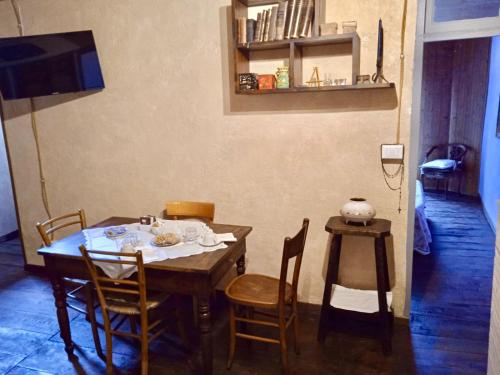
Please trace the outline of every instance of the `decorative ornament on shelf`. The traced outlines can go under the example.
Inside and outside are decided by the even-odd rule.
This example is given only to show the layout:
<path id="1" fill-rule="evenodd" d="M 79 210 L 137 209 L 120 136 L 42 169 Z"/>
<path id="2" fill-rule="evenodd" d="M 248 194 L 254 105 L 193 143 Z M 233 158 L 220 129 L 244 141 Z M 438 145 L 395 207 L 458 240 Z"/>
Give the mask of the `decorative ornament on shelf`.
<path id="1" fill-rule="evenodd" d="M 259 74 L 258 77 L 258 89 L 261 90 L 266 90 L 275 89 L 276 87 L 276 76 L 273 74 Z"/>
<path id="2" fill-rule="evenodd" d="M 350 201 L 345 204 L 340 211 L 340 215 L 341 214 L 345 220 L 346 224 L 353 223 L 362 223 L 366 226 L 376 215 L 376 211 L 373 206 L 369 203 L 363 198 L 351 198 Z"/>
<path id="3" fill-rule="evenodd" d="M 285 89 L 289 88 L 289 70 L 288 66 L 278 67 L 276 74 L 276 87 L 279 89 Z"/>
<path id="4" fill-rule="evenodd" d="M 338 24 L 334 22 L 330 23 L 326 23 L 320 24 L 320 34 L 321 36 L 330 35 L 337 35 L 338 33 Z"/>
<path id="5" fill-rule="evenodd" d="M 342 23 L 343 33 L 352 33 L 356 32 L 357 26 L 357 21 L 345 21 L 343 22 Z"/>
<path id="6" fill-rule="evenodd" d="M 318 67 L 313 67 L 313 72 L 309 81 L 305 82 L 311 87 L 313 87 L 315 86 L 319 88 L 321 85 L 321 84 L 323 81 L 319 79 L 319 72 Z"/>

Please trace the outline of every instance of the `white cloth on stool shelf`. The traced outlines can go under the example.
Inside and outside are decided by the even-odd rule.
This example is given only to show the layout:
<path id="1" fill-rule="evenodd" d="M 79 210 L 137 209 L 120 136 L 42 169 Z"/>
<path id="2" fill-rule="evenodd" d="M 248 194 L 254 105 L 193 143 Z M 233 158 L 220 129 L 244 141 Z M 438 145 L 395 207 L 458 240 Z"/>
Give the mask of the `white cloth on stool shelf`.
<path id="1" fill-rule="evenodd" d="M 379 311 L 378 296 L 378 292 L 375 290 L 363 290 L 347 288 L 339 285 L 333 284 L 333 289 L 331 297 L 330 305 L 336 308 L 340 309 L 360 312 L 365 313 L 374 313 Z M 392 292 L 387 292 L 386 294 L 388 310 L 390 311 L 391 303 L 392 305 Z"/>
<path id="2" fill-rule="evenodd" d="M 178 244 L 166 247 L 158 247 L 150 244 L 156 235 L 150 232 L 151 226 L 137 223 L 121 225 L 127 229 L 126 233 L 134 233 L 141 245 L 134 248 L 142 252 L 144 263 L 148 263 L 170 259 L 189 256 L 217 250 L 227 248 L 227 246 L 224 242 L 237 241 L 232 233 L 216 234 L 217 242 L 222 242 L 214 246 L 209 247 L 201 246 L 197 241 L 193 243 L 184 243 L 182 240 L 182 234 L 185 228 L 189 226 L 195 226 L 201 236 L 205 233 L 209 232 L 213 233 L 211 229 L 204 223 L 200 222 L 177 220 L 160 220 L 163 232 L 175 233 L 181 240 Z M 115 252 L 120 252 L 122 239 L 126 238 L 126 235 L 111 239 L 105 236 L 104 232 L 107 228 L 92 228 L 83 230 L 85 238 L 85 245 L 87 249 L 92 250 Z M 128 277 L 136 271 L 134 266 L 128 265 L 120 265 L 108 263 L 99 262 L 95 263 L 110 277 L 115 278 L 124 278 Z M 91 254 L 93 258 L 105 258 L 106 255 Z"/>

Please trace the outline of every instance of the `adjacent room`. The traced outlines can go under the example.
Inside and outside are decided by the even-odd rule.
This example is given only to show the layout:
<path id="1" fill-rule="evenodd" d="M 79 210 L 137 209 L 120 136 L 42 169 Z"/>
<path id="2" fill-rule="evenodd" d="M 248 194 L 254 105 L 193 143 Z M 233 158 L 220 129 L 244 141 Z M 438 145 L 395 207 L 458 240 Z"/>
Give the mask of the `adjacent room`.
<path id="1" fill-rule="evenodd" d="M 496 154 L 500 144 L 496 129 L 499 95 L 498 87 L 499 37 L 477 38 L 426 43 L 424 47 L 419 162 L 417 187 L 414 246 L 411 323 L 414 340 L 424 340 L 437 336 L 444 344 L 438 349 L 447 357 L 465 345 L 475 349 L 461 358 L 463 365 L 469 364 L 484 371 L 487 363 L 496 229 L 498 187 L 498 173 L 500 160 Z M 445 318 L 447 325 L 440 324 Z"/>
<path id="2" fill-rule="evenodd" d="M 498 374 L 500 370 L 499 240 L 495 242 L 500 194 L 500 133 L 499 104 L 500 1 L 387 0 L 382 2 L 327 0 L 192 0 L 156 1 L 0 0 L 0 307 L 0 374 L 451 374 Z M 452 159 L 442 167 L 436 160 Z"/>

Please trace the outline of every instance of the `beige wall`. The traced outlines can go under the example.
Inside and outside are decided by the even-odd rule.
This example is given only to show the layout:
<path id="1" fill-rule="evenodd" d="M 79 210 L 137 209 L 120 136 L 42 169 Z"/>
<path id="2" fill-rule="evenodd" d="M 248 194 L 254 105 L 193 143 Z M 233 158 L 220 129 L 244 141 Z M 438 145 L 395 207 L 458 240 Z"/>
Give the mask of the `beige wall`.
<path id="1" fill-rule="evenodd" d="M 259 97 L 236 96 L 232 94 L 227 34 L 228 0 L 119 1 L 19 0 L 27 34 L 89 29 L 94 31 L 106 84 L 105 91 L 84 97 L 37 99 L 40 139 L 45 165 L 49 199 L 54 215 L 79 207 L 85 207 L 90 224 L 113 215 L 137 216 L 147 213 L 160 213 L 166 199 L 210 200 L 216 202 L 216 221 L 252 225 L 254 230 L 248 239 L 248 271 L 278 275 L 283 237 L 297 231 L 303 217 L 309 217 L 311 222 L 300 285 L 300 300 L 320 304 L 324 285 L 323 268 L 328 237 L 323 225 L 351 196 L 364 196 L 375 205 L 379 216 L 393 220 L 393 244 L 395 276 L 395 305 L 398 316 L 403 312 L 406 274 L 406 222 L 407 188 L 403 192 L 403 213 L 397 214 L 398 194 L 385 187 L 379 160 L 379 144 L 395 141 L 397 113 L 395 92 L 270 95 Z M 361 71 L 366 74 L 375 72 L 377 23 L 380 16 L 385 25 L 385 76 L 390 81 L 399 82 L 399 50 L 402 4 L 399 0 L 360 0 L 353 2 L 328 0 L 326 10 L 327 21 L 357 20 L 362 42 Z M 37 264 L 42 262 L 34 250 L 39 243 L 33 224 L 45 216 L 41 205 L 29 118 L 23 114 L 26 104 L 21 102 L 14 106 L 7 102 L 7 135 L 10 145 L 28 261 Z M 408 147 L 416 1 L 410 1 L 407 36 L 406 71 L 402 117 L 402 140 Z M 347 242 L 353 253 L 349 274 L 373 283 L 374 277 L 370 244 Z M 0 3 L 0 36 L 16 35 L 15 20 L 7 1 Z"/>
<path id="2" fill-rule="evenodd" d="M 497 237 L 495 249 L 496 250 L 495 255 L 494 270 L 493 283 L 491 311 L 490 326 L 488 366 L 488 375 L 494 375 L 500 373 L 500 294 L 500 231 L 497 230 Z M 500 216 L 499 214 L 497 229 L 500 228 Z M 498 201 L 498 205 L 500 206 L 500 201 Z"/>

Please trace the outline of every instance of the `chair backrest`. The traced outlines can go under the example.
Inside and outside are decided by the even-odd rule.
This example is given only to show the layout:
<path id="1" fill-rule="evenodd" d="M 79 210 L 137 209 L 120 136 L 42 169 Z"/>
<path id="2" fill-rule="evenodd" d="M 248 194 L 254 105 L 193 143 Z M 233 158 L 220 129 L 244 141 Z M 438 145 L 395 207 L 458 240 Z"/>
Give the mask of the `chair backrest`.
<path id="1" fill-rule="evenodd" d="M 205 219 L 211 222 L 214 220 L 215 208 L 215 204 L 210 202 L 202 202 L 180 201 L 170 201 L 166 203 L 166 208 L 165 213 L 166 218 L 171 218 L 176 220 L 186 218 L 196 218 Z"/>
<path id="2" fill-rule="evenodd" d="M 53 233 L 63 228 L 74 225 L 80 225 L 80 229 L 84 229 L 87 227 L 85 213 L 83 209 L 81 209 L 76 212 L 67 214 L 60 216 L 52 218 L 41 223 L 39 221 L 36 225 L 38 231 L 42 239 L 45 246 L 50 246 L 52 242 Z"/>
<path id="3" fill-rule="evenodd" d="M 290 259 L 296 257 L 293 274 L 292 285 L 293 294 L 297 293 L 298 282 L 301 266 L 302 258 L 306 240 L 309 222 L 309 218 L 305 218 L 303 221 L 302 227 L 298 233 L 292 238 L 288 237 L 285 238 L 284 243 L 281 267 L 279 289 L 279 303 L 280 309 L 284 308 L 285 301 L 286 283 L 289 263 Z"/>
<path id="4" fill-rule="evenodd" d="M 444 144 L 433 145 L 429 150 L 426 154 L 426 161 L 430 161 L 429 157 L 434 154 L 435 154 L 437 158 L 446 158 L 454 160 L 457 162 L 457 166 L 459 166 L 463 163 L 464 159 L 469 147 L 463 144 L 459 143 L 448 143 Z"/>
<path id="5" fill-rule="evenodd" d="M 107 318 L 107 313 L 110 301 L 115 305 L 119 304 L 120 306 L 125 308 L 129 307 L 139 309 L 141 314 L 147 314 L 147 306 L 146 283 L 142 252 L 138 251 L 134 253 L 113 252 L 105 251 L 88 250 L 82 244 L 79 248 L 96 289 L 101 307 Z M 103 272 L 97 269 L 96 263 L 105 264 L 109 264 L 121 267 L 125 266 L 137 268 L 137 279 L 117 279 L 106 276 Z"/>

